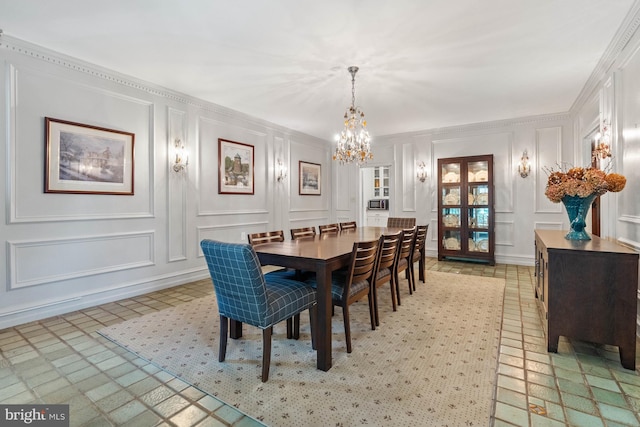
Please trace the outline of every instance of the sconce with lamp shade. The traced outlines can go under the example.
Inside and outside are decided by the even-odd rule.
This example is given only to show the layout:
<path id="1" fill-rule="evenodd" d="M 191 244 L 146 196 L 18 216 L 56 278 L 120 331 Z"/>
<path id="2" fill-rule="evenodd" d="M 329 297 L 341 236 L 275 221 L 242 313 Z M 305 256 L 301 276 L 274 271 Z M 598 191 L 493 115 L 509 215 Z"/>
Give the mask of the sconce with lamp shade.
<path id="1" fill-rule="evenodd" d="M 174 142 L 175 146 L 175 158 L 172 167 L 175 173 L 179 173 L 185 171 L 188 164 L 188 155 L 184 144 L 180 138 L 175 138 Z"/>
<path id="2" fill-rule="evenodd" d="M 529 174 L 531 170 L 531 168 L 527 151 L 528 150 L 524 150 L 522 156 L 518 165 L 518 171 L 519 173 L 522 178 L 526 178 Z"/>

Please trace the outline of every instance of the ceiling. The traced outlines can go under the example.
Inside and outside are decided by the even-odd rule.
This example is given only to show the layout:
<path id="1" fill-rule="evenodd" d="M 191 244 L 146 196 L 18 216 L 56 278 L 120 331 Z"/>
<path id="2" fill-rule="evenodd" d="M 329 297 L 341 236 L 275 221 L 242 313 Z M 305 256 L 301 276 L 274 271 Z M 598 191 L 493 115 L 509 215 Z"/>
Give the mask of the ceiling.
<path id="1" fill-rule="evenodd" d="M 342 126 L 343 112 L 351 104 L 351 78 L 346 67 L 359 65 L 355 83 L 356 102 L 366 114 L 371 135 L 377 136 L 534 115 L 564 112 L 569 110 L 635 1 L 631 0 L 330 0 L 315 1 L 287 0 L 55 0 L 0 0 L 0 28 L 5 34 L 292 129 L 324 139 L 332 139 Z"/>

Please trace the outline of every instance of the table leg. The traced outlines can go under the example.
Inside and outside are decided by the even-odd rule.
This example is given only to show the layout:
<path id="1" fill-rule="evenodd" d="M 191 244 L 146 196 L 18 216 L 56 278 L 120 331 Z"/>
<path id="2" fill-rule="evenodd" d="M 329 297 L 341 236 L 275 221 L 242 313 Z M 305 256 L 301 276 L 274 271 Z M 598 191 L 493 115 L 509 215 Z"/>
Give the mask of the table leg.
<path id="1" fill-rule="evenodd" d="M 317 325 L 316 330 L 317 337 L 316 341 L 317 347 L 317 368 L 324 371 L 328 371 L 332 365 L 332 349 L 331 332 L 332 310 L 331 287 L 330 278 L 331 280 L 331 271 L 327 268 L 320 268 L 316 273 L 316 280 L 318 287 L 317 299 L 318 303 L 317 312 Z"/>

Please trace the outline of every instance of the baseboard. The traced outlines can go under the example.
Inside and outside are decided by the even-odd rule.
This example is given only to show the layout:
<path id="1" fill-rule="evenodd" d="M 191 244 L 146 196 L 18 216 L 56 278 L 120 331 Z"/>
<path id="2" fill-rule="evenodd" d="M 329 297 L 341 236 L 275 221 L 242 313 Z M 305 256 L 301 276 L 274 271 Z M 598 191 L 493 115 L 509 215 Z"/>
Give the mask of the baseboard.
<path id="1" fill-rule="evenodd" d="M 0 329 L 7 328 L 64 314 L 111 302 L 133 297 L 203 279 L 210 277 L 207 268 L 199 268 L 179 273 L 163 276 L 158 276 L 121 285 L 117 289 L 100 291 L 95 293 L 64 299 L 53 300 L 33 306 L 12 307 L 8 310 L 0 313 Z"/>

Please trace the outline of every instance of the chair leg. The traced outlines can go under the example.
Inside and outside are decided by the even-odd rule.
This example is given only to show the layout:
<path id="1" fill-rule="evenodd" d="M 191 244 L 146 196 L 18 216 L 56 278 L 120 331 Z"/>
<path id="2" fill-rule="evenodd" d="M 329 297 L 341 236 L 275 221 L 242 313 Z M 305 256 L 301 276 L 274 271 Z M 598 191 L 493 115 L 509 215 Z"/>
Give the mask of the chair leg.
<path id="1" fill-rule="evenodd" d="M 271 348 L 272 334 L 272 327 L 269 327 L 263 330 L 263 350 L 262 373 L 262 382 L 266 382 L 268 380 L 270 365 Z"/>
<path id="2" fill-rule="evenodd" d="M 412 281 L 413 264 L 409 261 L 408 260 L 408 265 L 406 271 L 405 269 L 406 274 L 406 278 L 408 282 L 409 294 L 411 295 L 413 294 Z"/>
<path id="3" fill-rule="evenodd" d="M 375 321 L 375 326 L 379 326 L 379 310 L 378 303 L 377 286 L 374 284 L 372 287 L 372 293 L 373 295 L 369 297 L 371 298 L 372 296 L 373 300 L 374 315 Z"/>
<path id="4" fill-rule="evenodd" d="M 415 282 L 416 281 L 415 276 L 415 263 L 413 262 L 411 263 L 410 276 L 410 285 L 413 291 L 417 290 L 416 289 Z"/>
<path id="5" fill-rule="evenodd" d="M 287 339 L 290 339 L 294 337 L 294 335 L 293 328 L 294 328 L 293 324 L 293 320 L 292 318 L 288 318 L 287 320 L 286 318 L 287 337 Z"/>
<path id="6" fill-rule="evenodd" d="M 300 336 L 300 313 L 297 314 L 293 316 L 293 339 L 298 340 Z"/>
<path id="7" fill-rule="evenodd" d="M 349 305 L 345 303 L 343 307 L 342 306 L 343 312 L 343 320 L 345 332 L 345 337 L 347 349 L 347 353 L 351 353 L 352 351 L 351 335 L 350 330 L 349 309 Z"/>
<path id="8" fill-rule="evenodd" d="M 310 327 L 310 331 L 312 344 L 312 349 L 315 350 L 317 349 L 316 339 L 317 327 L 317 305 L 313 305 L 313 306 L 309 308 Z"/>
<path id="9" fill-rule="evenodd" d="M 425 283 L 425 262 L 426 264 L 425 257 L 425 252 L 421 251 L 419 262 L 419 280 Z"/>
<path id="10" fill-rule="evenodd" d="M 400 306 L 401 304 L 400 290 L 399 281 L 399 276 L 397 272 L 395 274 L 395 288 L 397 301 L 397 305 Z"/>
<path id="11" fill-rule="evenodd" d="M 219 351 L 219 355 L 218 362 L 224 362 L 226 355 L 227 340 L 228 336 L 228 331 L 229 319 L 221 314 L 220 317 L 220 336 Z"/>
<path id="12" fill-rule="evenodd" d="M 374 306 L 374 295 L 370 292 L 367 297 L 368 301 L 369 308 L 370 314 L 371 329 L 374 330 L 376 329 L 376 325 L 377 321 L 376 315 L 374 311 L 375 307 Z"/>
<path id="13" fill-rule="evenodd" d="M 396 289 L 397 285 L 395 281 L 395 277 L 396 276 L 392 275 L 391 276 L 389 283 L 391 295 L 392 307 L 394 312 L 397 311 L 396 296 Z"/>

